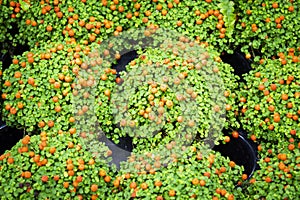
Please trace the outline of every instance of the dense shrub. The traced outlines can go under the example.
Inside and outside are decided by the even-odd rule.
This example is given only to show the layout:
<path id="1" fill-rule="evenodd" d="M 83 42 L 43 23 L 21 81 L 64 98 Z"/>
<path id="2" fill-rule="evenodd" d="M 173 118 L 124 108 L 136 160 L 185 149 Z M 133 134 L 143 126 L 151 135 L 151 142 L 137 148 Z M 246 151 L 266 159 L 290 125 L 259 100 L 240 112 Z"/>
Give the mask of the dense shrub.
<path id="1" fill-rule="evenodd" d="M 258 139 L 263 139 L 263 141 L 278 142 L 287 140 L 292 135 L 299 139 L 299 110 L 300 101 L 299 90 L 300 89 L 299 80 L 300 69 L 298 63 L 292 63 L 290 59 L 286 65 L 282 65 L 279 60 L 268 60 L 261 64 L 255 67 L 255 69 L 245 76 L 246 83 L 242 85 L 238 95 L 239 103 L 239 118 L 243 128 L 252 133 Z"/>
<path id="2" fill-rule="evenodd" d="M 299 1 L 265 1 L 261 0 L 255 1 L 242 1 L 236 1 L 237 19 L 235 30 L 236 45 L 240 46 L 243 52 L 253 57 L 257 56 L 265 58 L 266 57 L 270 58 L 277 55 L 280 52 L 285 52 L 290 48 L 298 48 L 300 44 L 299 41 L 299 34 L 297 34 L 300 30 L 299 20 L 295 20 L 298 16 L 300 6 Z"/>
<path id="3" fill-rule="evenodd" d="M 107 163 L 106 154 L 107 148 L 103 146 L 102 150 L 102 154 L 95 158 L 85 147 L 77 136 L 64 132 L 58 135 L 52 132 L 48 132 L 42 131 L 40 135 L 30 136 L 27 135 L 13 147 L 10 151 L 6 151 L 0 158 L 0 181 L 7 184 L 1 184 L 0 189 L 0 194 L 2 199 L 32 199 L 36 198 L 41 199 L 52 198 L 73 199 L 84 199 L 97 197 L 104 200 L 110 192 L 109 188 L 112 183 L 99 175 L 100 171 L 105 172 L 105 176 L 112 177 L 114 173 Z"/>

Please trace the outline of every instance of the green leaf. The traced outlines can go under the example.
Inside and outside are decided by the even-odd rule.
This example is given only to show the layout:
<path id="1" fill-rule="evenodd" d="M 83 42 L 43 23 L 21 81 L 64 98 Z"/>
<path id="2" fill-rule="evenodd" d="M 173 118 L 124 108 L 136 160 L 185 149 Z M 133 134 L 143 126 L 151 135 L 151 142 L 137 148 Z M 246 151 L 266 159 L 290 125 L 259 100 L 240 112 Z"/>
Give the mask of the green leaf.
<path id="1" fill-rule="evenodd" d="M 219 0 L 221 1 L 218 5 L 219 9 L 220 7 L 220 11 L 224 16 L 224 20 L 226 28 L 226 35 L 230 38 L 232 35 L 234 30 L 235 22 L 235 16 L 234 3 L 233 1 L 225 0 Z"/>

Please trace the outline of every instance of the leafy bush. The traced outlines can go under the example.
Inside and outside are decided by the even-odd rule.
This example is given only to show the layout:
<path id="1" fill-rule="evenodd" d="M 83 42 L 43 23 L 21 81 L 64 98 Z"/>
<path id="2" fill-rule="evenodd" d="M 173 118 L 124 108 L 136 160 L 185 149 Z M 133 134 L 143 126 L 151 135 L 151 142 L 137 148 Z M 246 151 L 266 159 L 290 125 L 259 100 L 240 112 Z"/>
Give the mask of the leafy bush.
<path id="1" fill-rule="evenodd" d="M 97 151 L 100 153 L 97 158 L 93 157 L 90 152 L 86 149 L 82 142 L 76 135 L 72 135 L 66 132 L 59 134 L 42 131 L 40 135 L 30 136 L 27 135 L 13 147 L 10 151 L 6 151 L 0 158 L 0 181 L 7 184 L 1 184 L 0 189 L 0 194 L 2 199 L 32 199 L 36 198 L 43 199 L 53 199 L 57 198 L 68 199 L 77 199 L 98 198 L 103 199 L 110 194 L 109 188 L 112 184 L 109 180 L 114 174 L 113 169 L 108 166 L 106 155 L 107 147 L 103 146 Z M 101 170 L 101 176 L 99 175 Z"/>
<path id="2" fill-rule="evenodd" d="M 165 139 L 170 140 L 180 137 L 185 138 L 189 133 L 193 138 L 202 139 L 209 137 L 219 140 L 221 135 L 216 136 L 212 130 L 214 125 L 216 126 L 214 131 L 220 134 L 222 125 L 225 121 L 217 114 L 215 109 L 220 108 L 220 114 L 225 112 L 223 103 L 227 103 L 224 97 L 213 94 L 217 91 L 223 94 L 223 79 L 230 79 L 232 82 L 226 82 L 224 87 L 229 91 L 233 91 L 236 85 L 235 78 L 231 72 L 232 68 L 222 63 L 214 62 L 205 67 L 208 69 L 200 72 L 190 64 L 186 65 L 183 59 L 179 57 L 175 57 L 166 49 L 147 49 L 146 51 L 140 52 L 140 56 L 128 65 L 126 74 L 120 74 L 124 82 L 116 91 L 120 91 L 112 94 L 113 104 L 121 107 L 127 105 L 128 110 L 118 109 L 112 112 L 118 121 L 127 120 L 127 124 L 124 129 L 121 124 L 120 130 L 133 137 L 134 135 L 134 143 L 148 143 L 152 145 Z M 135 131 L 130 126 L 130 119 L 135 121 Z M 213 68 L 220 70 L 217 76 L 212 73 Z M 208 58 L 201 61 L 205 62 L 212 62 L 212 58 Z M 212 88 L 212 79 L 214 79 L 215 89 Z M 181 95 L 185 96 L 186 99 L 181 99 Z M 196 95 L 190 99 L 189 95 Z M 163 106 L 159 106 L 159 102 L 162 102 Z M 142 73 L 149 74 L 143 77 Z M 222 82 L 217 82 L 219 77 Z M 162 81 L 167 78 L 168 82 Z M 122 132 L 120 136 L 125 136 Z M 203 74 L 204 71 L 209 74 Z M 176 81 L 181 83 L 177 85 Z M 150 125 L 155 122 L 156 125 Z M 186 93 L 191 90 L 190 94 Z M 142 141 L 145 139 L 150 141 Z M 145 130 L 139 128 L 146 128 Z"/>
<path id="3" fill-rule="evenodd" d="M 13 40 L 18 43 L 26 43 L 33 47 L 38 44 L 49 41 L 62 41 L 66 39 L 73 38 L 78 41 L 93 42 L 98 42 L 107 39 L 111 34 L 118 35 L 123 31 L 133 27 L 145 27 L 152 23 L 158 25 L 163 28 L 171 28 L 183 34 L 186 34 L 202 42 L 218 47 L 221 51 L 226 50 L 231 51 L 229 44 L 233 44 L 234 40 L 231 36 L 233 33 L 235 17 L 234 14 L 234 4 L 230 0 L 214 1 L 187 1 L 161 2 L 155 1 L 151 2 L 145 1 L 108 1 L 104 0 L 100 2 L 94 0 L 89 2 L 83 1 L 71 1 L 63 2 L 53 0 L 49 1 L 33 1 L 29 3 L 22 1 L 18 4 L 23 10 L 17 15 L 19 21 L 17 24 L 20 32 Z M 6 4 L 3 4 L 3 9 L 10 10 Z"/>
<path id="4" fill-rule="evenodd" d="M 300 162 L 300 150 L 299 152 L 300 145 L 299 141 L 291 137 L 288 141 L 277 143 L 269 143 L 262 142 L 259 147 L 259 153 L 261 158 L 259 162 L 261 169 L 255 172 L 253 177 L 249 181 L 248 185 L 246 189 L 246 193 L 249 199 L 291 199 L 298 198 L 299 194 L 297 189 L 297 185 L 299 185 L 300 176 L 299 172 Z M 268 192 L 272 190 L 277 192 Z"/>
<path id="5" fill-rule="evenodd" d="M 78 78 L 79 82 L 78 87 L 79 94 L 74 101 L 77 107 L 84 107 L 93 108 L 82 113 L 79 120 L 82 125 L 78 130 L 82 128 L 90 132 L 93 119 L 98 120 L 100 128 L 117 143 L 119 137 L 129 136 L 134 138 L 133 143 L 148 144 L 154 146 L 164 138 L 168 142 L 179 135 L 183 139 L 188 133 L 194 139 L 210 139 L 218 141 L 222 137 L 221 130 L 225 123 L 227 127 L 230 122 L 225 122 L 225 102 L 227 111 L 235 101 L 229 96 L 237 87 L 237 77 L 232 74 L 233 69 L 229 65 L 222 63 L 217 53 L 210 48 L 201 46 L 186 37 L 181 36 L 170 30 L 158 29 L 153 27 L 148 29 L 140 29 L 129 31 L 126 38 L 125 31 L 122 36 L 110 39 L 107 44 L 102 44 L 92 52 L 89 59 L 84 65 L 88 66 Z M 104 72 L 111 70 L 115 58 L 120 57 L 122 52 L 132 49 L 145 49 L 137 51 L 139 57 L 126 66 L 126 71 L 120 72 L 119 84 L 109 88 L 103 84 L 110 81 Z M 91 94 L 90 101 L 83 95 L 87 93 Z M 150 41 L 151 47 L 144 44 Z M 88 81 L 93 84 L 85 86 Z M 222 93 L 226 93 L 227 100 Z M 139 46 L 140 42 L 144 45 Z"/>
<path id="6" fill-rule="evenodd" d="M 284 141 L 292 135 L 299 139 L 299 134 L 297 134 L 300 130 L 298 126 L 299 122 L 298 118 L 300 113 L 299 109 L 300 101 L 300 97 L 299 93 L 300 89 L 299 80 L 300 69 L 298 63 L 292 63 L 291 60 L 283 66 L 279 60 L 271 60 L 267 59 L 263 64 L 254 67 L 255 69 L 245 76 L 246 83 L 242 85 L 237 97 L 240 101 L 239 105 L 239 118 L 243 128 L 252 133 L 257 139 L 261 139 L 264 141 L 277 142 Z"/>
<path id="7" fill-rule="evenodd" d="M 128 199 L 131 197 L 139 199 L 196 199 L 200 198 L 207 199 L 228 199 L 243 198 L 243 194 L 240 188 L 236 188 L 236 185 L 242 183 L 242 177 L 246 177 L 242 173 L 242 168 L 238 166 L 227 158 L 220 155 L 220 153 L 212 151 L 203 151 L 202 147 L 188 146 L 179 147 L 177 143 L 171 142 L 170 144 L 153 152 L 142 151 L 132 155 L 124 165 L 121 165 L 121 173 L 126 174 L 131 173 L 130 179 L 121 178 L 120 183 L 119 192 L 113 193 L 114 199 Z"/>
<path id="8" fill-rule="evenodd" d="M 165 148 L 150 152 L 144 151 L 131 155 L 128 161 L 122 163 L 121 170 L 117 172 L 114 167 L 109 167 L 107 158 L 107 147 L 101 145 L 101 153 L 95 158 L 87 150 L 80 139 L 76 135 L 72 135 L 66 132 L 59 134 L 42 131 L 40 135 L 30 136 L 27 135 L 10 150 L 0 156 L 0 181 L 7 184 L 0 185 L 0 192 L 2 199 L 6 199 L 17 198 L 21 199 L 36 198 L 43 198 L 84 199 L 88 198 L 97 199 L 113 199 L 117 198 L 130 199 L 130 197 L 143 198 L 152 198 L 162 195 L 165 199 L 172 198 L 174 189 L 177 198 L 196 198 L 200 196 L 204 196 L 208 198 L 217 197 L 221 199 L 232 199 L 243 196 L 241 190 L 235 188 L 235 184 L 241 184 L 242 178 L 242 167 L 238 166 L 227 158 L 223 157 L 218 153 L 212 151 L 205 153 L 201 147 L 192 146 L 180 147 L 172 143 L 171 147 Z M 162 165 L 166 160 L 170 160 L 167 167 Z M 174 152 L 183 151 L 184 153 L 180 155 Z M 167 156 L 160 159 L 156 155 Z M 149 165 L 155 159 L 154 165 Z M 134 183 L 137 185 L 133 188 Z M 144 164 L 148 161 L 148 165 Z"/>
<path id="9" fill-rule="evenodd" d="M 299 1 L 265 1 L 261 0 L 255 1 L 245 1 L 241 0 L 236 2 L 238 19 L 236 25 L 235 31 L 236 45 L 242 47 L 242 51 L 248 54 L 248 59 L 252 55 L 253 57 L 257 56 L 270 58 L 273 56 L 277 56 L 277 53 L 286 51 L 290 48 L 295 48 L 299 47 L 299 35 L 297 34 L 300 30 L 299 20 L 294 20 L 298 17 L 299 9 Z"/>
<path id="10" fill-rule="evenodd" d="M 103 1 L 99 3 L 98 1 L 71 1 L 63 2 L 50 0 L 52 1 L 33 1 L 28 9 L 22 16 L 21 21 L 18 25 L 20 33 L 15 40 L 25 42 L 32 47 L 48 41 L 56 42 L 54 41 L 63 41 L 72 38 L 78 41 L 84 41 L 88 43 L 106 39 L 108 35 L 112 35 L 115 30 L 122 30 L 122 26 L 126 24 L 125 21 L 119 22 L 120 19 L 126 19 L 125 15 L 126 15 L 125 11 L 119 12 L 118 10 L 112 11 L 109 6 L 115 3 Z M 122 10 L 128 9 L 126 3 L 120 1 L 118 7 L 124 6 Z"/>
<path id="11" fill-rule="evenodd" d="M 3 78 L 4 81 L 2 99 L 4 100 L 3 117 L 9 126 L 14 126 L 23 128 L 30 132 L 40 129 L 46 130 L 50 128 L 54 127 L 56 131 L 65 131 L 70 129 L 74 123 L 74 110 L 71 103 L 73 95 L 71 90 L 74 86 L 73 82 L 80 68 L 84 56 L 90 53 L 90 46 L 62 43 L 52 43 L 41 47 L 32 49 L 30 52 L 24 52 L 23 55 L 15 56 L 10 67 L 4 71 Z"/>
<path id="12" fill-rule="evenodd" d="M 16 23 L 19 22 L 20 15 L 24 12 L 23 10 L 23 6 L 18 2 L 6 0 L 1 0 L 0 3 L 0 11 L 1 9 L 0 18 L 0 41 L 1 53 L 5 53 L 10 47 L 11 45 L 15 45 L 18 43 L 14 43 L 14 38 L 17 33 L 15 27 L 17 26 Z"/>

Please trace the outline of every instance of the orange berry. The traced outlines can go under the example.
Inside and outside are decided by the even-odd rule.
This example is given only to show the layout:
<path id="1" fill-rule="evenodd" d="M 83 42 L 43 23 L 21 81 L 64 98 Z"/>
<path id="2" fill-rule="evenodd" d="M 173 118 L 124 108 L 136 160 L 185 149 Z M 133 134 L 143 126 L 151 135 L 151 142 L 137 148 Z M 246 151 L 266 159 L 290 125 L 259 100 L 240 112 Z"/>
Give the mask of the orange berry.
<path id="1" fill-rule="evenodd" d="M 104 180 L 107 184 L 108 183 L 111 181 L 111 177 L 109 176 L 105 176 Z"/>
<path id="2" fill-rule="evenodd" d="M 200 180 L 200 186 L 205 186 L 206 182 L 204 180 Z"/>
<path id="3" fill-rule="evenodd" d="M 239 136 L 239 135 L 238 131 L 234 131 L 233 130 L 232 135 L 234 138 L 238 138 Z"/>
<path id="4" fill-rule="evenodd" d="M 92 192 L 96 192 L 98 189 L 98 185 L 94 184 L 92 184 L 91 189 Z"/>
<path id="5" fill-rule="evenodd" d="M 25 171 L 24 176 L 26 178 L 30 178 L 31 176 L 31 172 L 27 171 Z"/>
<path id="6" fill-rule="evenodd" d="M 248 175 L 246 174 L 242 174 L 242 180 L 246 180 L 248 177 Z"/>
<path id="7" fill-rule="evenodd" d="M 174 197 L 176 195 L 176 191 L 174 190 L 169 190 L 169 196 Z"/>

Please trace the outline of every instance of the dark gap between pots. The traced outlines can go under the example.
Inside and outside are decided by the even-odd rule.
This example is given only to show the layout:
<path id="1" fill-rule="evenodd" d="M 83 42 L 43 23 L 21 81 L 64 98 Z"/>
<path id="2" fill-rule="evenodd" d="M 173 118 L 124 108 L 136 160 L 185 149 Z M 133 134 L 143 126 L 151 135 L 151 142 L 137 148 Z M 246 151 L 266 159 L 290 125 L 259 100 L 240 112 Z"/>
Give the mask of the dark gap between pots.
<path id="1" fill-rule="evenodd" d="M 253 175 L 254 171 L 258 169 L 258 167 L 259 167 L 257 163 L 258 159 L 257 154 L 257 145 L 252 141 L 248 139 L 247 138 L 247 133 L 243 130 L 242 129 L 238 130 L 239 134 L 239 138 L 234 138 L 230 135 L 228 130 L 223 131 L 225 135 L 229 135 L 230 137 L 230 142 L 225 144 L 221 144 L 214 146 L 213 150 L 220 152 L 222 156 L 228 157 L 238 165 L 243 166 L 244 168 L 244 173 L 248 175 L 248 180 Z"/>
<path id="2" fill-rule="evenodd" d="M 118 62 L 117 63 L 112 65 L 112 68 L 117 70 L 117 77 L 121 76 L 120 75 L 119 73 L 122 71 L 126 71 L 126 65 L 132 61 L 133 60 L 139 57 L 138 56 L 138 55 L 136 50 L 132 50 L 132 51 L 126 53 L 122 55 L 120 59 L 116 61 Z"/>
<path id="3" fill-rule="evenodd" d="M 21 130 L 14 128 L 6 126 L 6 125 L 1 119 L 0 121 L 0 155 L 4 153 L 6 150 L 10 150 L 19 140 L 23 138 L 24 134 L 23 130 Z"/>
<path id="4" fill-rule="evenodd" d="M 228 64 L 232 66 L 234 70 L 235 75 L 237 75 L 240 77 L 241 81 L 244 81 L 243 75 L 246 74 L 252 70 L 250 63 L 241 52 L 237 51 L 236 51 L 232 54 L 224 53 L 220 56 L 223 62 Z"/>

